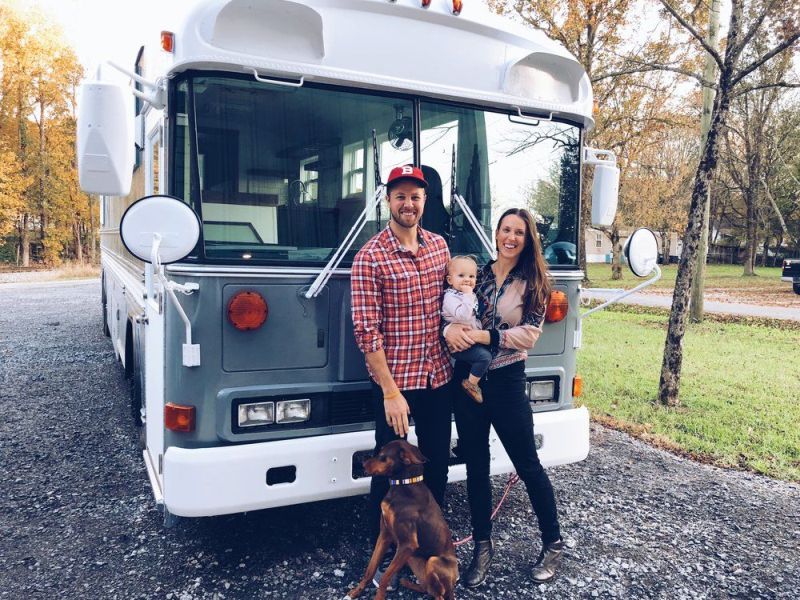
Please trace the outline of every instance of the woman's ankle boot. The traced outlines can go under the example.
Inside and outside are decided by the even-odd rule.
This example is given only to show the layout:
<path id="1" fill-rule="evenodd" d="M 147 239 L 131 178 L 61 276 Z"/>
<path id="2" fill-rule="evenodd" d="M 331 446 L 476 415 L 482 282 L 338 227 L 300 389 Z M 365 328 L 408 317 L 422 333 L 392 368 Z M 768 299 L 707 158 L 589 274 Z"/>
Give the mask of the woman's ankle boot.
<path id="1" fill-rule="evenodd" d="M 468 568 L 463 581 L 465 586 L 469 588 L 477 587 L 483 583 L 487 575 L 493 556 L 493 544 L 491 540 L 475 541 L 474 550 L 472 561 Z"/>
<path id="2" fill-rule="evenodd" d="M 542 551 L 537 562 L 533 567 L 532 576 L 535 583 L 546 583 L 553 579 L 561 563 L 564 546 L 563 540 L 558 540 L 547 545 Z"/>

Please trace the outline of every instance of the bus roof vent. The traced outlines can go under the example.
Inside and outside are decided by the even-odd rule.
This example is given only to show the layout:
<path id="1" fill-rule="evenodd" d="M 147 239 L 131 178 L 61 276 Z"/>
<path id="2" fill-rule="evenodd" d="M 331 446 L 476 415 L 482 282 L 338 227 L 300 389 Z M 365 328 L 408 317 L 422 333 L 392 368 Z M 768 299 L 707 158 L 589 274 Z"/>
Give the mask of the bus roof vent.
<path id="1" fill-rule="evenodd" d="M 503 91 L 508 94 L 529 98 L 534 98 L 552 103 L 562 104 L 570 104 L 581 101 L 592 101 L 589 80 L 580 64 L 571 58 L 540 52 L 534 52 L 511 64 L 506 73 L 503 84 Z"/>
<path id="2" fill-rule="evenodd" d="M 216 17 L 210 42 L 215 46 L 247 55 L 266 56 L 282 59 L 315 62 L 325 57 L 322 16 L 313 8 L 288 0 L 272 0 L 268 2 L 254 2 L 250 0 L 232 0 L 222 8 Z"/>

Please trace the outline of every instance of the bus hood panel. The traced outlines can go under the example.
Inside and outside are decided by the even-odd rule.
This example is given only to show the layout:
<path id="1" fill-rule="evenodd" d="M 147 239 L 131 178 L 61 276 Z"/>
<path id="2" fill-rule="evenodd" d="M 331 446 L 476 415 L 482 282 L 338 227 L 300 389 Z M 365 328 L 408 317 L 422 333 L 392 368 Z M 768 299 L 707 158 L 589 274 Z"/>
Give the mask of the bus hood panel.
<path id="1" fill-rule="evenodd" d="M 338 370 L 337 374 L 339 381 L 354 381 L 365 380 L 369 378 L 363 354 L 358 347 L 354 336 L 352 318 L 352 305 L 350 293 L 345 293 L 340 305 L 338 323 L 340 333 L 339 338 Z"/>
<path id="2" fill-rule="evenodd" d="M 320 368 L 327 364 L 329 340 L 329 293 L 326 288 L 317 298 L 310 300 L 304 298 L 300 292 L 302 288 L 296 284 L 271 283 L 267 285 L 252 285 L 230 284 L 222 288 L 222 307 L 226 311 L 231 299 L 240 292 L 257 292 L 267 301 L 268 315 L 265 324 L 255 330 L 239 331 L 231 323 L 226 314 L 222 321 L 222 367 L 227 372 Z"/>

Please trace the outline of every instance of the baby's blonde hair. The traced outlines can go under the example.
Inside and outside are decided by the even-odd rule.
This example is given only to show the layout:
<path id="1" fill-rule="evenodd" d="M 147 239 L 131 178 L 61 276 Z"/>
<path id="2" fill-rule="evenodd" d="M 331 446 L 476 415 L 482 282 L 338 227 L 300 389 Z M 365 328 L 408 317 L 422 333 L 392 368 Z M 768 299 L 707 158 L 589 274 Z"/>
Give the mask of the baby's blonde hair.
<path id="1" fill-rule="evenodd" d="M 448 265 L 448 271 L 453 262 L 460 260 L 466 260 L 470 261 L 475 265 L 476 269 L 478 268 L 477 259 L 472 255 L 457 255 L 450 258 Z"/>

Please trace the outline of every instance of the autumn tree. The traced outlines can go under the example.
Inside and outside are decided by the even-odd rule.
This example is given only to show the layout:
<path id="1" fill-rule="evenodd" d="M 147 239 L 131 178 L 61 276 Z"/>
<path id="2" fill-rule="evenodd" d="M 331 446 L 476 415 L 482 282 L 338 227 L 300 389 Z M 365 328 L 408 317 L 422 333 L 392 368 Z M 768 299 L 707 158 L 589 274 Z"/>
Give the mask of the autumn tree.
<path id="1" fill-rule="evenodd" d="M 75 178 L 74 150 L 75 138 L 74 106 L 74 87 L 82 76 L 82 69 L 73 51 L 65 42 L 60 30 L 51 24 L 38 12 L 19 13 L 10 4 L 0 3 L 0 122 L 0 148 L 15 155 L 15 196 L 12 203 L 7 194 L 2 202 L 3 229 L 13 226 L 16 233 L 17 255 L 24 266 L 30 265 L 32 244 L 36 243 L 42 250 L 43 259 L 50 264 L 58 263 L 66 253 L 72 237 L 76 198 L 70 198 Z"/>
<path id="2" fill-rule="evenodd" d="M 626 169 L 626 189 L 621 191 L 621 211 L 624 210 L 626 219 L 639 226 L 645 226 L 661 233 L 661 253 L 666 263 L 672 253 L 670 233 L 685 230 L 689 196 L 693 173 L 692 165 L 696 163 L 699 152 L 699 145 L 694 114 L 679 113 L 674 115 L 668 127 L 662 128 L 649 137 L 649 142 L 638 151 L 635 159 L 629 162 Z M 626 200 L 627 194 L 636 195 L 635 201 Z"/>
<path id="3" fill-rule="evenodd" d="M 711 116 L 711 124 L 698 168 L 695 173 L 687 224 L 672 303 L 659 386 L 659 399 L 661 403 L 672 406 L 679 404 L 679 388 L 683 353 L 682 346 L 686 326 L 691 285 L 696 265 L 695 261 L 702 224 L 704 201 L 712 177 L 717 169 L 722 135 L 727 122 L 731 103 L 736 96 L 767 87 L 792 85 L 782 81 L 765 86 L 754 80 L 754 74 L 781 54 L 795 48 L 800 37 L 800 0 L 732 0 L 730 17 L 723 55 L 710 46 L 699 28 L 692 24 L 689 16 L 696 3 L 659 0 L 664 8 L 716 62 L 719 74 L 715 83 L 716 94 Z M 763 51 L 750 54 L 754 39 L 763 37 L 767 40 Z"/>
<path id="4" fill-rule="evenodd" d="M 741 194 L 745 209 L 745 245 L 744 276 L 753 276 L 756 258 L 760 225 L 765 224 L 772 209 L 768 200 L 768 182 L 774 178 L 778 164 L 777 151 L 790 131 L 776 122 L 784 90 L 780 87 L 768 85 L 783 81 L 791 69 L 792 57 L 788 52 L 761 68 L 751 79 L 757 89 L 734 97 L 731 106 L 731 115 L 725 130 L 725 144 L 722 150 L 730 177 Z M 757 53 L 759 45 L 754 43 L 753 51 Z"/>
<path id="5" fill-rule="evenodd" d="M 673 60 L 680 64 L 697 60 L 696 51 L 689 46 L 675 42 L 669 28 L 657 28 L 642 41 L 639 13 L 646 2 L 633 0 L 512 0 L 494 0 L 489 3 L 497 12 L 515 17 L 560 43 L 580 61 L 592 83 L 596 105 L 601 108 L 596 115 L 596 128 L 585 136 L 585 143 L 614 151 L 621 169 L 619 218 L 605 231 L 615 246 L 612 277 L 620 278 L 620 227 L 633 224 L 626 217 L 632 205 L 652 200 L 651 196 L 644 198 L 637 187 L 629 185 L 630 165 L 638 163 L 638 155 L 653 144 L 653 136 L 661 138 L 685 103 L 677 101 L 677 90 L 673 77 L 654 71 L 641 75 L 641 69 L 626 69 L 623 57 L 629 54 L 645 55 L 656 61 Z M 590 225 L 591 201 L 588 193 L 591 188 L 591 170 L 583 172 L 584 179 L 581 209 L 581 222 L 583 227 Z M 579 243 L 579 262 L 586 273 L 586 254 L 584 244 Z M 580 231 L 581 243 L 585 234 Z"/>
<path id="6" fill-rule="evenodd" d="M 773 154 L 775 161 L 772 177 L 761 182 L 771 210 L 769 220 L 775 241 L 775 255 L 781 254 L 785 242 L 790 252 L 800 257 L 800 104 L 795 96 L 794 102 L 783 107 L 775 116 L 774 121 L 776 125 L 774 132 Z"/>

